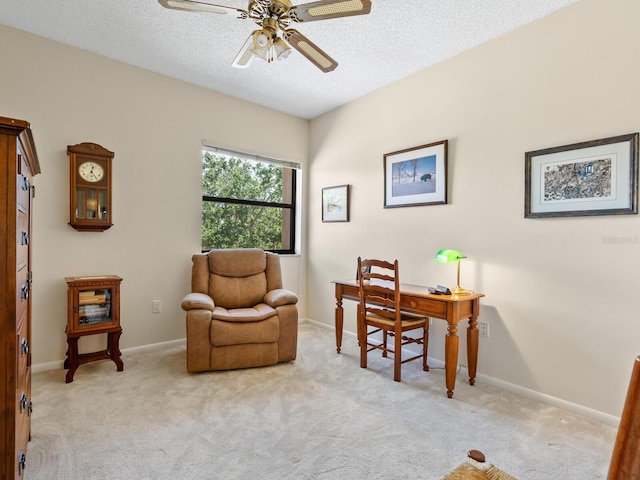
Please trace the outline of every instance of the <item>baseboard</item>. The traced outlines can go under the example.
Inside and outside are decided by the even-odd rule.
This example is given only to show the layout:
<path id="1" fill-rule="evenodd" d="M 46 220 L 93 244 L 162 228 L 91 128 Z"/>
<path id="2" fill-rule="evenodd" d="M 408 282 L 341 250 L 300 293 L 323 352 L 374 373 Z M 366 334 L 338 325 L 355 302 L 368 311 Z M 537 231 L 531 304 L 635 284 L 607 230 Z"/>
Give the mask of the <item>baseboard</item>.
<path id="1" fill-rule="evenodd" d="M 130 353 L 143 352 L 158 349 L 171 347 L 186 344 L 186 338 L 164 342 L 122 349 L 122 353 Z M 62 369 L 64 366 L 64 360 L 34 364 L 32 366 L 32 372 L 35 373 L 57 369 Z M 299 320 L 299 324 L 308 322 L 310 320 L 303 318 Z M 324 325 L 316 322 L 312 322 L 317 325 Z"/>
<path id="2" fill-rule="evenodd" d="M 61 361 L 56 361 L 43 363 L 33 364 L 31 368 L 33 373 L 35 373 L 52 370 L 58 369 L 62 369 L 64 366 L 64 360 L 59 360 Z"/>
<path id="3" fill-rule="evenodd" d="M 539 402 L 548 405 L 609 425 L 617 427 L 619 424 L 621 418 L 602 412 L 533 390 L 490 376 L 481 374 L 477 374 L 476 378 L 478 381 Z M 444 361 L 439 359 L 429 357 L 428 360 L 429 365 L 435 368 L 444 368 Z M 308 322 L 319 327 L 328 329 L 335 330 L 335 326 L 309 319 L 307 319 Z M 344 329 L 343 335 L 357 337 L 356 333 Z M 465 371 L 468 378 L 467 366 L 459 365 L 460 371 Z"/>
<path id="4" fill-rule="evenodd" d="M 307 318 L 303 320 L 305 321 L 304 322 L 312 324 L 316 326 L 330 330 L 334 330 L 335 332 L 335 327 L 312 319 Z M 351 332 L 349 332 L 345 330 L 344 333 L 349 334 L 351 334 L 355 336 L 356 335 Z"/>
<path id="5" fill-rule="evenodd" d="M 134 347 L 121 349 L 121 352 L 125 354 L 141 352 L 165 348 L 169 348 L 174 346 L 185 345 L 186 339 L 181 339 Z M 32 365 L 32 372 L 36 373 L 51 370 L 64 368 L 64 359 L 63 360 L 57 361 L 35 364 Z"/>
<path id="6" fill-rule="evenodd" d="M 488 384 L 519 395 L 569 412 L 574 413 L 610 426 L 618 427 L 621 418 L 555 397 L 533 390 L 492 377 L 478 373 L 476 377 L 479 382 Z M 467 370 L 465 366 L 461 366 L 463 370 Z"/>

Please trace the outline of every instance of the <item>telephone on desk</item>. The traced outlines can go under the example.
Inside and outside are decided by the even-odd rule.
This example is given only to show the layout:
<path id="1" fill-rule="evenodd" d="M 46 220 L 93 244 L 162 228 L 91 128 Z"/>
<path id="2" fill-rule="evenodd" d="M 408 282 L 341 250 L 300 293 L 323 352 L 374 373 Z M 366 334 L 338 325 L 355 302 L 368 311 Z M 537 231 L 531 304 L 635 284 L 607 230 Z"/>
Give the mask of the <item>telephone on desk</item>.
<path id="1" fill-rule="evenodd" d="M 445 286 L 439 285 L 435 286 L 437 287 L 428 287 L 428 289 L 429 293 L 439 295 L 451 295 L 451 292 L 449 288 Z"/>

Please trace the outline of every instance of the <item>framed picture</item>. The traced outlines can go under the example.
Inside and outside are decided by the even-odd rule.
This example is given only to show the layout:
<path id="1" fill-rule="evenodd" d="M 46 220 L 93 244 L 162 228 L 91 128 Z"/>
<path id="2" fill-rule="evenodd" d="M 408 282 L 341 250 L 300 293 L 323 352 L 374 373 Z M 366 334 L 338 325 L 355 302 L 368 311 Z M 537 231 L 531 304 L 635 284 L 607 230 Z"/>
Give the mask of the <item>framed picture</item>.
<path id="1" fill-rule="evenodd" d="M 371 273 L 371 266 L 364 266 L 366 267 L 362 267 L 362 271 L 361 272 L 356 269 L 356 278 L 357 282 L 360 278 L 360 275 L 363 274 L 367 274 Z"/>
<path id="2" fill-rule="evenodd" d="M 390 153 L 384 155 L 384 208 L 424 205 L 447 204 L 447 161 L 448 139 L 430 144 Z"/>
<path id="3" fill-rule="evenodd" d="M 339 186 L 327 187 L 322 189 L 322 222 L 349 222 L 349 185 L 341 185 Z"/>
<path id="4" fill-rule="evenodd" d="M 638 194 L 638 150 L 639 132 L 619 136 L 533 151 L 525 152 L 525 218 L 631 214 L 637 214 Z"/>

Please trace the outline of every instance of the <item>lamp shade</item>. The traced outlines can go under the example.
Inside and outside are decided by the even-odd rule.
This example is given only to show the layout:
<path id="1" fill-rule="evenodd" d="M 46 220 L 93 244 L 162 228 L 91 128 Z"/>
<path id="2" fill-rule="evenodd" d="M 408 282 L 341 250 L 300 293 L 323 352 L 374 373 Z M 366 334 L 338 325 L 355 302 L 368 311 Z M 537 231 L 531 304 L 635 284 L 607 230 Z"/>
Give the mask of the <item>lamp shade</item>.
<path id="1" fill-rule="evenodd" d="M 466 258 L 466 256 L 462 255 L 459 251 L 455 250 L 447 249 L 443 249 L 438 251 L 434 260 L 438 263 L 451 263 L 456 262 L 462 259 Z"/>
<path id="2" fill-rule="evenodd" d="M 465 289 L 460 286 L 460 260 L 466 258 L 466 256 L 462 255 L 459 251 L 450 249 L 443 249 L 438 251 L 434 260 L 438 263 L 457 263 L 457 284 L 456 288 L 451 292 L 455 295 L 467 295 L 473 292 Z"/>

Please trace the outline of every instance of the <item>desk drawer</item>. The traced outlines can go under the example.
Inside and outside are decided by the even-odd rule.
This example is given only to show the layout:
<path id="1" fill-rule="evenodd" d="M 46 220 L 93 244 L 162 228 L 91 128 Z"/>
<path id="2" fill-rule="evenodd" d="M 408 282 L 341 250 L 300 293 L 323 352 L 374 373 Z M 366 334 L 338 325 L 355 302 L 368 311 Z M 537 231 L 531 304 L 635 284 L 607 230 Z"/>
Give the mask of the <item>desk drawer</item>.
<path id="1" fill-rule="evenodd" d="M 443 319 L 447 319 L 447 309 L 449 305 L 448 303 L 440 301 L 436 301 L 425 298 L 402 296 L 401 299 L 401 308 L 405 310 L 410 311 L 437 318 Z"/>

